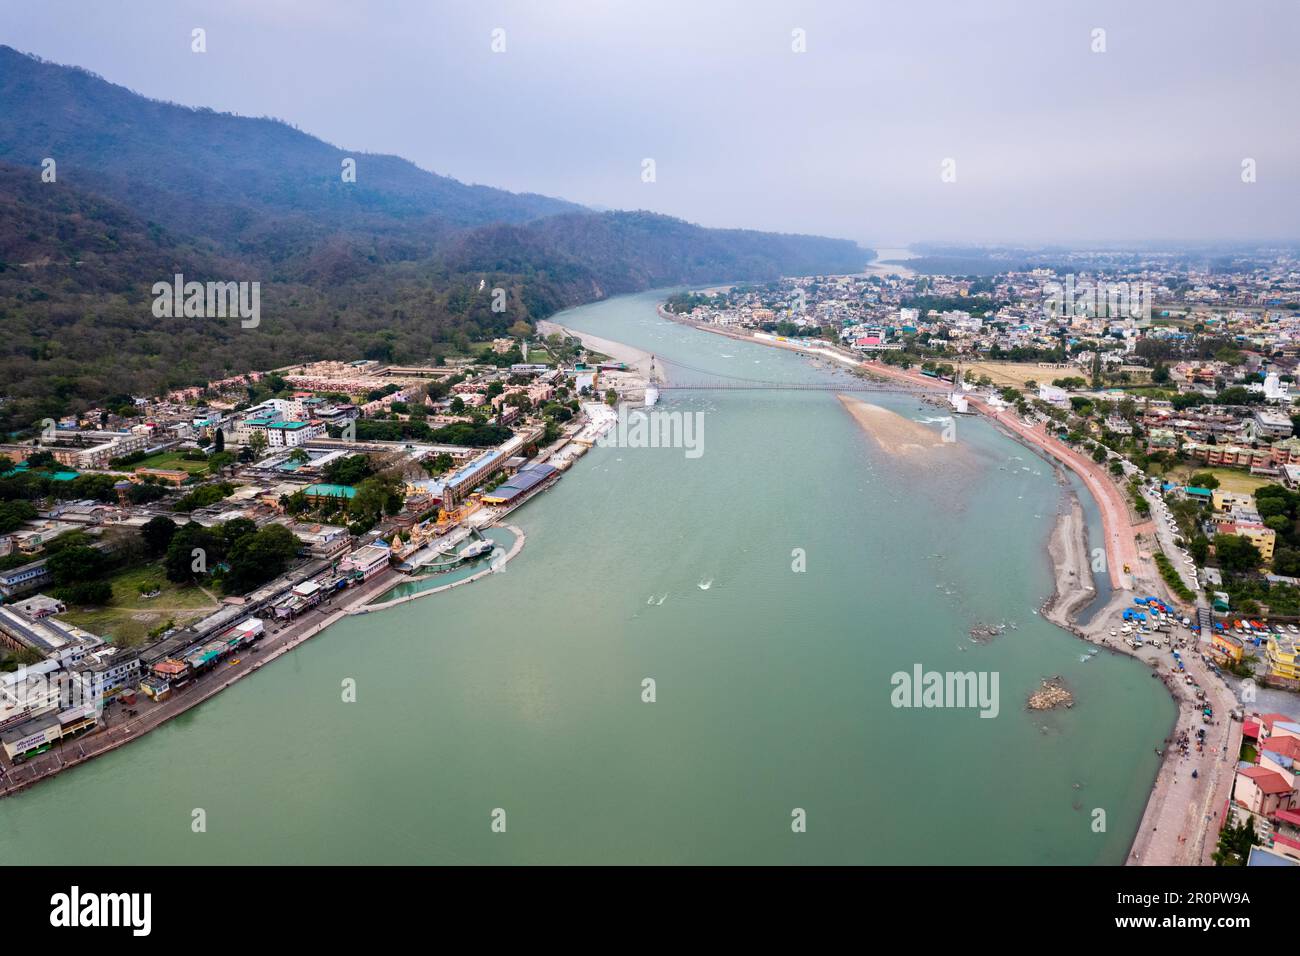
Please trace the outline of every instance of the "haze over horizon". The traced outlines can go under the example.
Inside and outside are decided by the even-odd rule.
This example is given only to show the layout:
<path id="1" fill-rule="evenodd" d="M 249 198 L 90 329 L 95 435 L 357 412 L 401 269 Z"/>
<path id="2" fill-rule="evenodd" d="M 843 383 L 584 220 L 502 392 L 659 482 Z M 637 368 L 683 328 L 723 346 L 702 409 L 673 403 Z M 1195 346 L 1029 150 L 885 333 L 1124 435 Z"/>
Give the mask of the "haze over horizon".
<path id="1" fill-rule="evenodd" d="M 862 9 L 852 4 L 670 2 L 597 8 L 566 0 L 529 4 L 491 1 L 460 9 L 394 1 L 365 8 L 335 0 L 166 4 L 139 0 L 92 8 L 56 3 L 33 7 L 4 0 L 0 41 L 53 62 L 80 66 L 149 97 L 253 116 L 275 116 L 347 150 L 396 154 L 462 181 L 554 196 L 597 207 L 654 210 L 708 226 L 822 234 L 883 246 L 923 240 L 1027 242 L 1292 239 L 1300 206 L 1300 135 L 1283 109 L 1300 76 L 1290 45 L 1300 18 L 1295 6 L 1268 1 L 1247 9 L 1213 3 L 1094 4 L 1064 12 L 1017 1 Z M 191 53 L 190 32 L 206 29 L 207 53 Z M 956 160 L 956 182 L 940 180 L 944 159 Z M 806 53 L 792 52 L 794 29 L 806 30 Z M 1242 182 L 1242 161 L 1257 163 L 1257 182 Z M 641 181 L 645 157 L 656 162 L 656 182 Z M 492 30 L 505 30 L 505 52 L 492 52 Z M 1091 52 L 1096 28 L 1105 29 L 1105 53 Z"/>

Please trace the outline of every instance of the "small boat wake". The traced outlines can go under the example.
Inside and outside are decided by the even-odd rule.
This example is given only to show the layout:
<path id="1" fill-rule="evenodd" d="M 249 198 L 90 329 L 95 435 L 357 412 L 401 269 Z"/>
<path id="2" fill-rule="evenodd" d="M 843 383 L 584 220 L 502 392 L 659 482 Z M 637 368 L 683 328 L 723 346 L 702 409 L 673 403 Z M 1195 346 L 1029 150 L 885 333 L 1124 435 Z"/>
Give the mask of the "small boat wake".
<path id="1" fill-rule="evenodd" d="M 713 583 L 712 577 L 707 579 L 702 579 L 697 585 L 700 590 L 706 591 L 710 589 Z"/>

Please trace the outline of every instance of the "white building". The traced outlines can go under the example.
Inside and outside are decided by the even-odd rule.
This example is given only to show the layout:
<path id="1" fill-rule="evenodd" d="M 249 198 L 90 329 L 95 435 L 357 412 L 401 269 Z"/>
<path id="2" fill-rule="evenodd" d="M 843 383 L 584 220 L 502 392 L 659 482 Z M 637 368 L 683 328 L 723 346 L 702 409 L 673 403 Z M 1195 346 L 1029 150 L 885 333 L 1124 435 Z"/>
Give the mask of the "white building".
<path id="1" fill-rule="evenodd" d="M 325 425 L 318 423 L 312 423 L 301 421 L 286 421 L 271 423 L 266 427 L 268 439 L 268 446 L 272 448 L 296 447 L 325 434 Z"/>
<path id="2" fill-rule="evenodd" d="M 1266 377 L 1264 383 L 1264 394 L 1266 399 L 1270 401 L 1290 402 L 1290 383 L 1282 383 L 1277 372 L 1270 372 Z"/>
<path id="3" fill-rule="evenodd" d="M 1038 398 L 1056 407 L 1065 408 L 1070 406 L 1068 393 L 1063 389 L 1059 387 L 1040 383 L 1038 391 Z"/>

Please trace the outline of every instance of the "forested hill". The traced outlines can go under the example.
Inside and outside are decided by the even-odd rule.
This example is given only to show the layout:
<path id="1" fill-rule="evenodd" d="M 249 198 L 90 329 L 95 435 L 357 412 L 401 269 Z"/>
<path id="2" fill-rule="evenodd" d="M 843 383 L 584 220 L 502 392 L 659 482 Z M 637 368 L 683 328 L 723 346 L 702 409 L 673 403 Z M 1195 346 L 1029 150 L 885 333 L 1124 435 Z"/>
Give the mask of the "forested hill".
<path id="1" fill-rule="evenodd" d="M 0 326 L 0 428 L 10 429 L 126 393 L 145 394 L 222 375 L 317 357 L 371 357 L 415 362 L 595 298 L 662 285 L 857 270 L 872 256 L 849 241 L 701 227 L 653 213 L 596 213 L 564 200 L 470 185 L 426 171 L 398 157 L 344 151 L 276 120 L 247 118 L 150 100 L 80 69 L 52 64 L 0 45 Z M 236 321 L 154 319 L 151 286 L 176 272 L 198 281 L 260 281 L 263 320 L 258 329 L 241 329 Z M 506 313 L 492 313 L 484 283 L 510 290 Z M 341 181 L 341 162 L 357 159 L 356 183 Z M 42 160 L 57 162 L 55 182 L 42 182 Z"/>

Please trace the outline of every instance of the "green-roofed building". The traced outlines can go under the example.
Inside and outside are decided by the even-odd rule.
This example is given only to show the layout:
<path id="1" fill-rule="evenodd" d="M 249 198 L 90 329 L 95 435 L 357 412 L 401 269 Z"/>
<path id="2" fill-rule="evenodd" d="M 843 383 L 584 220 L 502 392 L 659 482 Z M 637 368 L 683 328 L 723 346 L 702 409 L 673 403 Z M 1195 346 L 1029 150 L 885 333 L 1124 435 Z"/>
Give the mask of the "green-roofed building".
<path id="1" fill-rule="evenodd" d="M 356 496 L 355 488 L 345 485 L 323 483 L 310 485 L 304 491 L 307 498 L 317 500 L 329 498 L 340 499 L 350 499 Z"/>
<path id="2" fill-rule="evenodd" d="M 49 472 L 39 469 L 31 471 L 28 463 L 24 461 L 8 471 L 0 474 L 2 478 L 14 477 L 29 472 L 44 475 L 51 480 L 64 482 L 73 480 L 79 476 L 79 472 L 65 469 L 53 472 Z"/>

